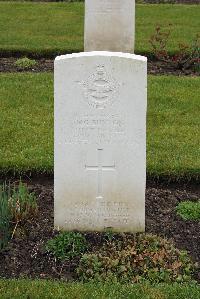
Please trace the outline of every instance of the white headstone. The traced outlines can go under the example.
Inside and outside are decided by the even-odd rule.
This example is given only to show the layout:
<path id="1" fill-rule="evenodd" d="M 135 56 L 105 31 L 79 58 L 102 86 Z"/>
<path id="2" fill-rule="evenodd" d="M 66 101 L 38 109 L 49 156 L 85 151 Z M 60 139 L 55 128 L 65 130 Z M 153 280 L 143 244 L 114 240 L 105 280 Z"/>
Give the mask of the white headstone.
<path id="1" fill-rule="evenodd" d="M 109 228 L 114 231 L 129 232 L 137 232 L 144 231 L 145 225 L 145 188 L 146 166 L 146 107 L 147 63 L 145 57 L 130 54 L 105 52 L 90 52 L 61 56 L 56 58 L 55 63 L 55 188 L 55 227 L 67 230 L 94 231 L 102 231 Z"/>
<path id="2" fill-rule="evenodd" d="M 114 51 L 132 53 L 134 52 L 135 21 L 135 0 L 85 0 L 85 25 L 84 48 L 85 51 Z"/>

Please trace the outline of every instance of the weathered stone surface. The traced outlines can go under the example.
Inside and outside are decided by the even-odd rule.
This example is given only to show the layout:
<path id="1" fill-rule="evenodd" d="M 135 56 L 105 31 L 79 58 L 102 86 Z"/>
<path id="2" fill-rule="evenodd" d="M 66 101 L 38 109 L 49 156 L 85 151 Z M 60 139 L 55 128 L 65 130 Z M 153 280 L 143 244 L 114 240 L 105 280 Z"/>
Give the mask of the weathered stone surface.
<path id="1" fill-rule="evenodd" d="M 85 28 L 84 47 L 85 51 L 114 51 L 132 53 L 134 52 L 135 21 L 135 0 L 85 0 Z"/>
<path id="2" fill-rule="evenodd" d="M 144 231 L 145 225 L 145 187 L 146 165 L 146 104 L 147 63 L 145 57 L 129 54 L 105 52 L 90 52 L 61 56 L 56 58 L 55 63 L 55 227 L 66 230 L 101 231 L 107 228 L 111 228 L 115 231 L 131 232 Z"/>

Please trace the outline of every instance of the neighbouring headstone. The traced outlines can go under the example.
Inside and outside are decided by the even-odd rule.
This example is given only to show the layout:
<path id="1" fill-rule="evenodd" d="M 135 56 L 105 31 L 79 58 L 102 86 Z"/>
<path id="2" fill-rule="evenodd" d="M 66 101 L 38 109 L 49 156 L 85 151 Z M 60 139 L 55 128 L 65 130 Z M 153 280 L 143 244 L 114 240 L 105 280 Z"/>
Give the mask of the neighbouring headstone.
<path id="1" fill-rule="evenodd" d="M 121 232 L 139 232 L 145 230 L 145 188 L 146 166 L 146 123 L 147 63 L 146 58 L 132 54 L 108 52 L 88 52 L 68 55 L 57 57 L 55 61 L 55 177 L 55 227 L 63 230 L 101 231 L 108 229 Z"/>
<path id="2" fill-rule="evenodd" d="M 132 53 L 134 52 L 135 21 L 135 0 L 85 0 L 85 17 L 84 50 L 87 51 L 114 51 Z"/>

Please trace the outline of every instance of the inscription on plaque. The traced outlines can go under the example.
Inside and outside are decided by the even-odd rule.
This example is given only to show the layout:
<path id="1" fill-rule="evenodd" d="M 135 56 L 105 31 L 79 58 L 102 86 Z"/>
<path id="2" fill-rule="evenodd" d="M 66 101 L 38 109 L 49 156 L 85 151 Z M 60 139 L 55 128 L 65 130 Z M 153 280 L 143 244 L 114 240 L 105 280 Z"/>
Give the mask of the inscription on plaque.
<path id="1" fill-rule="evenodd" d="M 71 118 L 70 125 L 71 131 L 69 142 L 72 143 L 101 143 L 101 142 L 109 144 L 110 143 L 114 143 L 127 142 L 127 125 L 125 117 L 118 115 L 113 114 L 113 115 L 106 115 L 86 114 L 88 115 L 79 116 L 75 115 L 72 120 Z"/>
<path id="2" fill-rule="evenodd" d="M 127 7 L 126 3 L 124 6 L 121 2 L 117 1 L 109 0 L 102 0 L 98 2 L 100 3 L 96 3 L 95 5 L 87 6 L 87 9 L 88 13 L 106 14 L 116 14 L 116 12 L 123 12 L 123 11 L 127 13 Z"/>
<path id="3" fill-rule="evenodd" d="M 74 208 L 69 210 L 70 218 L 71 220 L 67 220 L 66 223 L 69 223 L 74 221 L 72 219 L 74 219 L 76 223 L 81 223 L 84 219 L 84 221 L 88 221 L 88 224 L 92 224 L 93 220 L 98 221 L 98 219 L 103 219 L 105 223 L 105 226 L 109 226 L 109 222 L 113 224 L 116 223 L 127 224 L 130 218 L 130 208 L 128 204 L 124 202 L 115 202 L 100 200 L 97 204 L 97 208 L 93 207 L 89 204 L 85 202 L 80 202 L 74 203 Z"/>

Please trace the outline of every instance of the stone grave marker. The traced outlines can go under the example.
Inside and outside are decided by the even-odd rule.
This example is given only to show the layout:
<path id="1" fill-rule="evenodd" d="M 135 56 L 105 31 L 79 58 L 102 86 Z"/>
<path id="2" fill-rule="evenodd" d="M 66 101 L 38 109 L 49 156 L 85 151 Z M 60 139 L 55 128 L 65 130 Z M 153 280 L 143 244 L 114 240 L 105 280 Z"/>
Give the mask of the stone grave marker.
<path id="1" fill-rule="evenodd" d="M 55 202 L 55 227 L 63 230 L 102 231 L 108 229 L 121 232 L 139 232 L 145 230 L 145 188 L 146 166 L 146 112 L 147 62 L 145 57 L 130 54 L 113 52 L 98 52 L 80 53 L 56 57 L 55 63 L 55 166 L 54 170 Z"/>
<path id="2" fill-rule="evenodd" d="M 135 21 L 135 0 L 85 0 L 85 20 L 84 43 L 84 51 L 114 51 L 132 53 L 134 52 Z"/>

